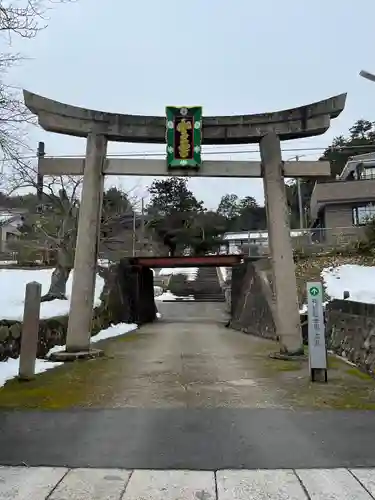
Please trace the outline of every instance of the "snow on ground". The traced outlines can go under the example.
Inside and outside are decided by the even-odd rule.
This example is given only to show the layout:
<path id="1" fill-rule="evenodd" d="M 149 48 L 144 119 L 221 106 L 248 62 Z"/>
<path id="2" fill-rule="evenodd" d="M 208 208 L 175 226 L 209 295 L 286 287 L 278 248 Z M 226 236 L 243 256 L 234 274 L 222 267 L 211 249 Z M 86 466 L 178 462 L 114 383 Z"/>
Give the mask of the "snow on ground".
<path id="1" fill-rule="evenodd" d="M 375 303 L 375 267 L 345 264 L 347 265 L 343 265 L 324 269 L 321 274 L 326 290 L 327 295 L 332 299 L 343 299 L 343 295 L 344 291 L 349 291 L 350 295 L 349 299 L 354 301 L 368 303 Z"/>
<path id="2" fill-rule="evenodd" d="M 223 280 L 226 281 L 228 273 L 228 271 L 227 267 L 221 267 L 220 269 L 222 276 Z"/>
<path id="3" fill-rule="evenodd" d="M 6 266 L 9 265 L 9 266 L 13 265 L 13 266 L 18 264 L 18 261 L 16 260 L 10 260 L 6 261 L 0 261 L 0 265 L 2 266 Z M 40 265 L 44 263 L 40 260 L 36 260 L 32 263 Z"/>
<path id="4" fill-rule="evenodd" d="M 197 268 L 191 267 L 193 268 L 164 268 L 160 269 L 159 275 L 164 276 L 174 275 L 181 274 L 186 276 L 188 280 L 188 281 L 192 281 L 196 280 L 197 275 L 198 271 L 198 268 Z"/>
<path id="5" fill-rule="evenodd" d="M 155 298 L 162 295 L 163 293 L 163 288 L 159 286 L 154 286 L 154 296 Z"/>
<path id="6" fill-rule="evenodd" d="M 98 265 L 99 265 L 103 267 L 109 267 L 111 263 L 108 259 L 98 259 Z"/>
<path id="7" fill-rule="evenodd" d="M 120 336 L 135 330 L 139 327 L 135 324 L 118 323 L 120 324 L 112 325 L 106 329 L 99 331 L 96 335 L 91 338 L 91 342 L 92 344 L 106 339 L 113 338 Z M 46 357 L 53 353 L 59 352 L 65 350 L 65 346 L 55 346 L 49 351 Z"/>
<path id="8" fill-rule="evenodd" d="M 102 340 L 113 338 L 126 334 L 137 329 L 137 324 L 128 324 L 120 323 L 122 324 L 113 325 L 108 328 L 101 331 L 91 339 L 91 343 L 93 344 Z M 6 381 L 14 378 L 18 376 L 19 368 L 19 358 L 15 359 L 9 359 L 4 362 L 0 362 L 0 388 L 4 385 Z M 39 374 L 59 366 L 64 363 L 56 362 L 51 362 L 39 359 L 36 359 L 35 373 Z M 49 351 L 48 355 L 54 352 L 58 352 L 64 350 L 66 346 L 56 346 Z"/>
<path id="9" fill-rule="evenodd" d="M 301 314 L 306 314 L 308 311 L 308 306 L 307 304 L 303 304 L 300 309 L 299 312 Z"/>
<path id="10" fill-rule="evenodd" d="M 169 291 L 167 291 L 163 293 L 163 294 L 156 297 L 155 296 L 155 300 L 160 301 L 169 301 L 182 300 L 193 301 L 195 297 L 191 296 L 177 296 L 173 294 Z"/>
<path id="11" fill-rule="evenodd" d="M 17 269 L 0 269 L 0 319 L 19 320 L 23 319 L 25 287 L 28 282 L 36 281 L 42 284 L 42 295 L 47 293 L 49 288 L 50 280 L 53 269 L 35 269 L 31 270 Z M 67 296 L 68 300 L 56 300 L 49 302 L 41 303 L 40 316 L 41 319 L 69 314 L 71 290 L 72 286 L 73 271 L 67 283 Z M 104 280 L 98 275 L 96 281 L 94 304 L 95 307 L 100 305 L 100 297 L 104 284 Z"/>
<path id="12" fill-rule="evenodd" d="M 0 389 L 5 383 L 5 382 L 18 376 L 19 368 L 19 358 L 15 359 L 9 359 L 6 361 L 0 363 Z M 42 373 L 50 369 L 56 368 L 56 367 L 61 365 L 63 363 L 58 363 L 50 362 L 43 360 L 37 359 L 35 366 L 35 373 L 37 374 Z"/>

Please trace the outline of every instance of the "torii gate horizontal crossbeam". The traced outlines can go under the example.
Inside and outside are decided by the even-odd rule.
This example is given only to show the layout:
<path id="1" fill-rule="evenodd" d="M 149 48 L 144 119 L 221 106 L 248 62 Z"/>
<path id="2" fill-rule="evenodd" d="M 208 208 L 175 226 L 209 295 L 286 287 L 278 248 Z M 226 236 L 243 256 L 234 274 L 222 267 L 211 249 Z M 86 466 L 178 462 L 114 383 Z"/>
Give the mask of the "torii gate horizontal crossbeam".
<path id="1" fill-rule="evenodd" d="M 151 159 L 143 159 L 107 158 L 104 164 L 103 173 L 107 175 L 150 176 L 154 177 L 161 176 L 211 177 L 258 178 L 262 176 L 261 170 L 261 163 L 257 161 L 203 161 L 202 165 L 198 171 L 184 169 L 179 169 L 167 170 L 165 160 Z M 83 175 L 85 162 L 85 158 L 61 158 L 45 157 L 39 159 L 38 173 L 45 176 L 62 175 Z M 330 175 L 330 166 L 329 162 L 321 161 L 295 161 L 284 163 L 284 177 L 288 178 L 309 177 L 322 177 Z"/>
<path id="2" fill-rule="evenodd" d="M 343 111 L 346 100 L 345 93 L 324 100 L 298 107 L 280 111 L 267 113 L 226 116 L 211 116 L 203 117 L 202 122 L 203 144 L 211 145 L 226 144 L 242 144 L 259 143 L 262 137 L 270 133 L 275 133 L 282 141 L 319 135 L 327 131 L 330 125 L 330 120 L 335 118 Z M 106 136 L 108 141 L 115 141 L 135 143 L 166 143 L 166 118 L 162 116 L 148 116 L 110 113 L 73 106 L 49 99 L 24 90 L 24 96 L 25 104 L 30 111 L 38 116 L 39 125 L 47 131 L 80 137 L 86 137 L 93 131 Z"/>

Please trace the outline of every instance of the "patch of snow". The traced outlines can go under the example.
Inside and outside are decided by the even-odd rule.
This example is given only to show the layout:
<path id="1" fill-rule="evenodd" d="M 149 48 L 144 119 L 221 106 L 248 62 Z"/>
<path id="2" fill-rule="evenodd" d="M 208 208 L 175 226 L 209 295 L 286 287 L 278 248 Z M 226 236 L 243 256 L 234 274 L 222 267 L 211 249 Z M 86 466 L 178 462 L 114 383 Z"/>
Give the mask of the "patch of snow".
<path id="1" fill-rule="evenodd" d="M 226 281 L 228 273 L 227 271 L 227 267 L 221 267 L 220 269 L 223 280 Z"/>
<path id="2" fill-rule="evenodd" d="M 169 291 L 167 291 L 162 294 L 162 295 L 155 297 L 155 300 L 162 301 L 169 301 L 182 300 L 193 301 L 195 297 L 191 296 L 177 296 L 173 294 Z"/>
<path id="3" fill-rule="evenodd" d="M 120 323 L 115 325 L 112 325 L 106 329 L 104 329 L 99 332 L 91 339 L 92 343 L 96 343 L 96 342 L 120 336 L 135 330 L 138 328 L 138 324 L 124 323 Z"/>
<path id="4" fill-rule="evenodd" d="M 350 295 L 349 300 L 367 303 L 375 303 L 375 267 L 371 266 L 364 266 L 347 264 L 343 265 L 324 269 L 321 274 L 326 290 L 327 295 L 332 299 L 343 299 L 343 295 L 344 291 L 349 291 Z"/>
<path id="5" fill-rule="evenodd" d="M 157 297 L 163 294 L 163 288 L 159 286 L 154 286 L 154 297 Z"/>
<path id="6" fill-rule="evenodd" d="M 135 324 L 118 323 L 120 324 L 112 325 L 106 329 L 99 331 L 96 335 L 91 337 L 91 344 L 95 344 L 97 342 L 111 338 L 114 338 L 125 334 L 135 330 L 139 327 Z M 59 352 L 65 350 L 66 346 L 55 346 L 49 350 L 46 356 L 47 357 L 53 353 Z"/>
<path id="7" fill-rule="evenodd" d="M 91 342 L 93 344 L 100 341 L 120 336 L 135 330 L 138 328 L 136 324 L 129 324 L 122 323 L 115 325 L 111 325 L 109 328 L 102 330 L 96 335 L 92 337 Z M 4 362 L 0 362 L 0 388 L 4 385 L 6 381 L 14 378 L 18 376 L 19 368 L 19 358 L 15 359 L 9 359 Z M 38 359 L 37 358 L 35 366 L 35 374 L 39 374 L 62 365 L 64 363 L 58 362 L 54 362 Z M 65 350 L 65 346 L 56 346 L 50 350 L 47 356 L 53 353 Z"/>
<path id="8" fill-rule="evenodd" d="M 164 268 L 160 269 L 159 275 L 163 276 L 164 275 L 168 276 L 173 275 L 181 274 L 185 276 L 186 276 L 188 281 L 192 281 L 196 280 L 197 275 L 198 271 L 198 268 L 193 267 L 191 268 Z"/>
<path id="9" fill-rule="evenodd" d="M 306 314 L 308 311 L 308 306 L 307 304 L 303 304 L 300 309 L 299 312 L 301 314 Z"/>
<path id="10" fill-rule="evenodd" d="M 26 284 L 33 281 L 41 283 L 42 287 L 42 295 L 47 293 L 49 288 L 51 276 L 53 269 L 35 269 L 31 270 L 17 269 L 0 269 L 0 319 L 4 319 L 22 321 L 24 309 L 24 299 Z M 57 300 L 41 303 L 40 318 L 43 319 L 65 315 L 69 313 L 72 284 L 73 274 L 72 270 L 67 283 L 67 300 Z M 94 303 L 94 308 L 100 305 L 100 297 L 104 284 L 104 279 L 97 275 L 96 280 Z"/>
<path id="11" fill-rule="evenodd" d="M 5 383 L 5 382 L 18 376 L 19 368 L 19 358 L 15 359 L 9 359 L 4 362 L 0 362 L 0 389 Z M 37 359 L 35 366 L 35 373 L 38 374 L 42 373 L 50 369 L 56 368 L 56 367 L 61 365 L 63 363 L 57 362 L 51 362 L 43 360 Z"/>
<path id="12" fill-rule="evenodd" d="M 109 267 L 110 263 L 111 262 L 107 259 L 98 259 L 98 265 L 100 265 L 102 267 Z"/>

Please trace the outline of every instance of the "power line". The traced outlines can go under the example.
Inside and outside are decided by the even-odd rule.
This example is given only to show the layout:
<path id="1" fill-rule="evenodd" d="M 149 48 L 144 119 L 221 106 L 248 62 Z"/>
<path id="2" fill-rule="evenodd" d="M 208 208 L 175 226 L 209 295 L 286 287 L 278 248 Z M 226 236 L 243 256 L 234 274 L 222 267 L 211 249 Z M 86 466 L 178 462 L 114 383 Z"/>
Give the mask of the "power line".
<path id="1" fill-rule="evenodd" d="M 153 152 L 134 152 L 112 153 L 108 153 L 106 157 L 152 157 L 150 156 L 164 157 L 166 153 L 164 152 L 157 151 Z M 213 151 L 202 151 L 202 155 L 248 154 L 259 154 L 259 149 L 254 149 L 252 150 L 235 150 Z M 322 152 L 331 149 L 328 147 L 304 147 L 300 148 L 282 148 L 281 152 Z M 357 146 L 343 146 L 331 148 L 332 152 L 352 150 L 368 149 L 373 145 L 359 145 Z M 53 158 L 83 158 L 85 155 L 53 155 Z M 375 143 L 373 146 L 375 151 Z M 46 155 L 47 158 L 50 155 Z"/>
<path id="2" fill-rule="evenodd" d="M 309 156 L 317 152 L 323 152 L 330 149 L 334 152 L 367 149 L 367 150 L 373 146 L 375 153 L 375 144 L 373 145 L 343 146 L 337 147 L 312 147 L 290 148 L 282 148 L 281 152 L 311 152 Z M 165 153 L 160 151 L 154 152 L 134 152 L 112 153 L 108 153 L 107 156 L 113 158 L 117 157 L 121 158 L 142 157 L 140 158 L 149 157 L 165 157 Z M 202 151 L 203 155 L 224 155 L 231 154 L 229 155 L 246 154 L 259 154 L 259 149 L 250 149 L 248 150 L 232 150 L 210 151 Z M 46 155 L 46 158 L 50 157 L 57 158 L 84 158 L 84 155 L 80 154 L 72 154 L 68 155 Z M 21 156 L 17 159 L 22 160 L 38 158 L 36 154 L 35 155 L 25 156 Z M 13 159 L 4 159 L 0 160 L 0 163 L 16 161 Z"/>

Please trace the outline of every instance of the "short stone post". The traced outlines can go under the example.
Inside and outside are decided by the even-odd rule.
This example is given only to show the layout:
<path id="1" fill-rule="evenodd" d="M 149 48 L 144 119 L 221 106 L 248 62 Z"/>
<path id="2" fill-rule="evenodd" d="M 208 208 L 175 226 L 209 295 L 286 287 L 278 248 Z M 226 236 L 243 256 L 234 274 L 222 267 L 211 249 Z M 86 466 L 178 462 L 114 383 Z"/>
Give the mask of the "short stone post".
<path id="1" fill-rule="evenodd" d="M 77 237 L 74 265 L 72 291 L 67 336 L 66 353 L 60 353 L 61 360 L 75 359 L 79 357 L 93 357 L 96 352 L 90 350 L 91 332 L 97 261 L 99 240 L 100 220 L 104 183 L 103 166 L 106 158 L 107 144 L 107 138 L 103 135 L 93 133 L 87 137 L 87 145 Z"/>
<path id="2" fill-rule="evenodd" d="M 268 232 L 270 255 L 273 273 L 273 284 L 276 303 L 275 314 L 275 325 L 281 344 L 281 353 L 290 356 L 303 354 L 303 346 L 299 310 L 293 253 L 290 231 L 289 217 L 282 166 L 280 139 L 275 133 L 269 133 L 260 140 L 260 148 L 268 225 Z"/>
<path id="3" fill-rule="evenodd" d="M 39 328 L 41 294 L 41 284 L 37 282 L 29 282 L 26 286 L 21 342 L 19 368 L 19 374 L 18 378 L 21 380 L 31 380 L 35 375 L 35 367 L 37 352 Z"/>

